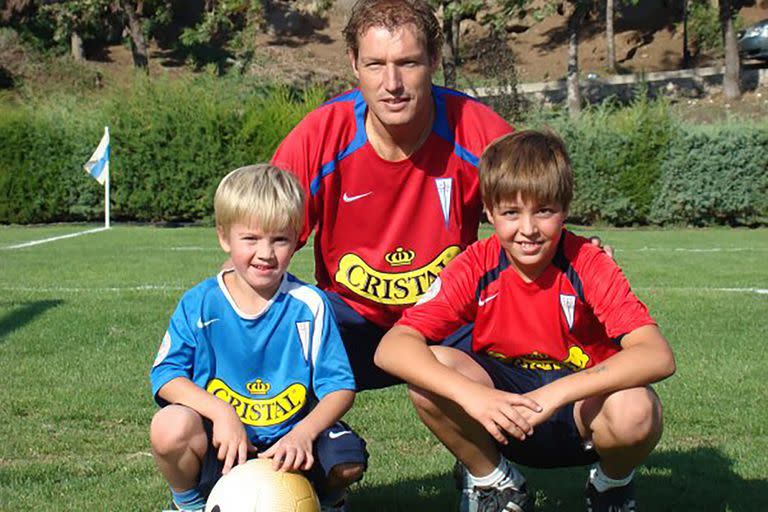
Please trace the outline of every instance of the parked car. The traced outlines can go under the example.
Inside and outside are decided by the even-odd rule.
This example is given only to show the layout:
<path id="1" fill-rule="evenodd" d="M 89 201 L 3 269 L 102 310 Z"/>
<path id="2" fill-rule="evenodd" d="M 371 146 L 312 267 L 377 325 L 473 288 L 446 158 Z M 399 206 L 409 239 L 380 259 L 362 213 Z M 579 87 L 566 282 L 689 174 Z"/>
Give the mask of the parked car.
<path id="1" fill-rule="evenodd" d="M 768 61 L 768 18 L 748 27 L 738 34 L 738 41 L 739 53 L 742 58 L 758 59 Z"/>

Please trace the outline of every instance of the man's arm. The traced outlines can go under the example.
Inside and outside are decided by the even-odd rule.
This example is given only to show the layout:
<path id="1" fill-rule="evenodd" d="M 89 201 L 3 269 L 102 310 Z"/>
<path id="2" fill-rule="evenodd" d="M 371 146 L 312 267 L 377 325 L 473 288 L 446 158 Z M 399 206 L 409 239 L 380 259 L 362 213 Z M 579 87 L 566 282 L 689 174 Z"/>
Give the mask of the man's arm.
<path id="1" fill-rule="evenodd" d="M 169 403 L 183 405 L 195 410 L 202 416 L 211 420 L 213 424 L 213 436 L 212 443 L 218 450 L 218 459 L 224 461 L 223 473 L 225 474 L 236 464 L 241 464 L 246 461 L 248 452 L 256 450 L 249 440 L 242 423 L 234 408 L 227 403 L 215 397 L 201 388 L 185 377 L 178 377 L 171 380 L 161 387 L 157 394 L 161 398 Z"/>
<path id="2" fill-rule="evenodd" d="M 537 401 L 544 409 L 541 413 L 535 414 L 520 408 L 521 414 L 525 415 L 527 419 L 535 425 L 544 421 L 560 407 L 591 397 L 605 395 L 619 390 L 644 386 L 664 379 L 672 375 L 676 369 L 674 357 L 669 344 L 656 325 L 645 325 L 632 331 L 621 339 L 622 350 L 595 366 L 569 375 L 531 392 L 526 395 Z"/>
<path id="3" fill-rule="evenodd" d="M 265 452 L 258 455 L 262 458 L 273 458 L 273 466 L 275 470 L 309 470 L 314 463 L 313 450 L 313 444 L 319 434 L 339 420 L 353 405 L 355 394 L 352 390 L 339 390 L 326 394 L 305 418 L 299 422 L 284 436 Z"/>
<path id="4" fill-rule="evenodd" d="M 513 406 L 539 411 L 538 403 L 523 396 L 494 389 L 472 380 L 461 373 L 441 363 L 435 356 L 427 344 L 424 336 L 413 328 L 396 325 L 384 336 L 375 354 L 375 362 L 379 367 L 417 387 L 455 402 L 465 410 L 468 415 L 480 423 L 495 439 L 504 444 L 508 441 L 502 430 L 520 439 L 532 433 L 532 428 L 525 419 Z"/>

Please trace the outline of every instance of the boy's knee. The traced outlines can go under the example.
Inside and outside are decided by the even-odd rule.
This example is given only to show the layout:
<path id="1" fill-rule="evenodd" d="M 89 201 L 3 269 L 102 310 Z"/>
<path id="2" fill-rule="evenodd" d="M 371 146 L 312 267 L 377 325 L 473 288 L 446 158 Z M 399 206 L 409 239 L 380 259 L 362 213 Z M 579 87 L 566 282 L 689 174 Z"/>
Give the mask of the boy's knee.
<path id="1" fill-rule="evenodd" d="M 362 478 L 365 471 L 365 466 L 360 463 L 346 463 L 342 464 L 338 464 L 332 468 L 328 476 L 329 484 L 334 488 L 346 487 L 358 481 Z"/>
<path id="2" fill-rule="evenodd" d="M 646 444 L 650 442 L 654 444 L 661 438 L 662 428 L 662 407 L 657 395 L 649 388 L 633 388 L 614 393 L 604 401 L 603 410 L 607 426 L 616 444 L 623 446 L 637 446 Z"/>
<path id="3" fill-rule="evenodd" d="M 153 451 L 159 455 L 166 455 L 190 446 L 195 438 L 205 434 L 201 417 L 198 413 L 187 407 L 175 405 L 170 405 L 159 410 L 153 417 L 150 428 L 150 440 Z"/>
<path id="4" fill-rule="evenodd" d="M 414 407 L 419 411 L 432 415 L 438 414 L 442 411 L 439 406 L 434 402 L 432 394 L 417 387 L 408 385 L 408 395 Z"/>

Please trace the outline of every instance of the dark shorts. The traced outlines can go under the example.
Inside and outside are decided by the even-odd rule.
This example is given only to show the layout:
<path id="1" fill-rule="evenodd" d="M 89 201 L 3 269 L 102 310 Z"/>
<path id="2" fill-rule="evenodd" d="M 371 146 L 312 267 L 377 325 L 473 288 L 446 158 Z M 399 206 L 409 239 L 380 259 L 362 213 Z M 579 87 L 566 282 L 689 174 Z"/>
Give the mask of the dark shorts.
<path id="1" fill-rule="evenodd" d="M 403 381 L 387 373 L 376 366 L 374 362 L 374 355 L 381 340 L 387 331 L 366 319 L 342 300 L 337 293 L 325 291 L 334 310 L 339 330 L 347 352 L 356 382 L 357 391 L 362 391 L 383 388 L 403 383 Z M 469 350 L 471 341 L 472 324 L 463 327 L 441 342 L 442 345 Z"/>
<path id="2" fill-rule="evenodd" d="M 535 427 L 534 434 L 521 442 L 511 438 L 508 445 L 499 447 L 503 454 L 509 459 L 517 463 L 532 467 L 545 468 L 588 465 L 598 460 L 598 454 L 581 437 L 575 422 L 573 403 L 561 408 L 544 423 Z M 513 365 L 503 363 L 489 356 L 463 350 L 486 370 L 497 389 L 518 394 L 523 394 L 541 387 L 555 380 L 570 374 L 569 370 L 542 371 L 523 368 Z"/>
<path id="3" fill-rule="evenodd" d="M 324 498 L 327 487 L 327 479 L 333 467 L 342 464 L 362 464 L 367 467 L 368 454 L 366 448 L 366 442 L 356 433 L 343 422 L 338 422 L 321 433 L 315 441 L 313 452 L 315 463 L 311 469 L 303 473 L 312 483 L 320 499 Z M 222 475 L 223 461 L 218 460 L 217 451 L 211 443 L 212 435 L 212 423 L 207 419 L 203 419 L 204 425 L 209 441 L 209 448 L 203 461 L 198 481 L 198 489 L 207 498 L 216 483 Z M 266 450 L 270 446 L 258 447 L 260 452 Z"/>

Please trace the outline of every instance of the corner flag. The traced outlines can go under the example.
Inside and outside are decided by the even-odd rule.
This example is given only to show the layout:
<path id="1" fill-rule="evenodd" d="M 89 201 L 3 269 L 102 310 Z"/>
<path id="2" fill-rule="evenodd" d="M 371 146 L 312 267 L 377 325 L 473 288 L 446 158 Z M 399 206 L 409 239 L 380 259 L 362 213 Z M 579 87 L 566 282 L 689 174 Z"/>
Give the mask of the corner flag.
<path id="1" fill-rule="evenodd" d="M 88 161 L 84 164 L 83 168 L 105 188 L 105 205 L 104 209 L 105 215 L 105 228 L 110 228 L 110 166 L 109 162 L 110 158 L 110 137 L 108 127 L 105 127 L 103 136 L 98 146 Z"/>
<path id="2" fill-rule="evenodd" d="M 83 168 L 103 186 L 109 174 L 110 140 L 108 127 L 105 127 L 104 134 L 98 146 L 88 161 Z"/>

